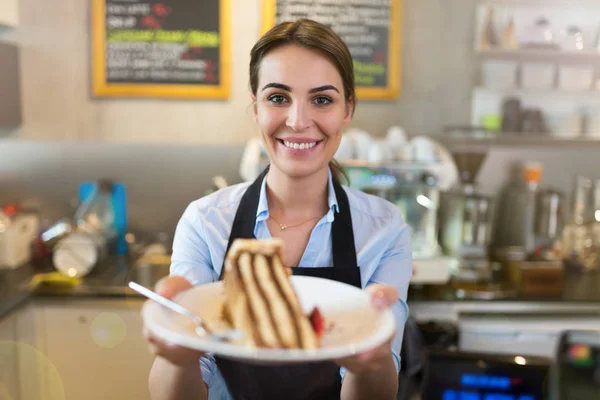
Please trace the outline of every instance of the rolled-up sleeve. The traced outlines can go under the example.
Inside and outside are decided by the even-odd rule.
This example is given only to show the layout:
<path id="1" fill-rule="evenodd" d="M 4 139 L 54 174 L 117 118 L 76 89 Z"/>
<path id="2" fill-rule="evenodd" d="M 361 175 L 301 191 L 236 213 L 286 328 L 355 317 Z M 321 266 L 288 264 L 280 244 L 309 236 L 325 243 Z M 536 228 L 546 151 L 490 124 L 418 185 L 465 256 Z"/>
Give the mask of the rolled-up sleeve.
<path id="1" fill-rule="evenodd" d="M 375 283 L 393 286 L 398 290 L 399 296 L 399 300 L 390 307 L 396 322 L 396 334 L 392 341 L 392 351 L 396 365 L 396 370 L 400 372 L 400 352 L 403 338 L 404 328 L 409 312 L 407 304 L 407 297 L 408 289 L 412 273 L 412 250 L 410 238 L 410 228 L 402 220 L 398 212 L 395 216 L 390 227 L 390 242 L 378 266 L 366 285 Z"/>
<path id="2" fill-rule="evenodd" d="M 398 290 L 399 300 L 390 307 L 396 323 L 396 332 L 391 344 L 391 348 L 397 372 L 400 372 L 400 354 L 403 338 L 404 328 L 409 312 L 407 304 L 407 294 L 412 272 L 412 251 L 409 226 L 403 221 L 397 208 L 392 208 L 392 215 L 385 227 L 378 231 L 374 235 L 376 243 L 369 257 L 380 253 L 380 258 L 372 270 L 369 265 L 367 269 L 366 285 L 377 284 L 392 286 Z M 346 371 L 342 367 L 341 374 L 343 379 Z"/>
<path id="3" fill-rule="evenodd" d="M 209 283 L 214 281 L 214 269 L 212 265 L 209 248 L 207 243 L 203 223 L 193 202 L 187 208 L 178 223 L 174 237 L 173 244 L 173 251 L 171 259 L 170 274 L 184 277 L 188 280 L 195 286 L 200 284 Z"/>
<path id="4" fill-rule="evenodd" d="M 206 241 L 203 225 L 194 203 L 189 205 L 178 223 L 174 237 L 173 246 L 173 252 L 171 260 L 170 275 L 182 276 L 192 283 L 194 286 L 202 284 L 209 283 L 214 281 L 214 269 L 211 263 L 209 248 Z M 214 357 L 211 355 L 206 355 L 199 360 L 203 378 L 209 389 L 213 384 L 214 379 L 217 369 Z"/>

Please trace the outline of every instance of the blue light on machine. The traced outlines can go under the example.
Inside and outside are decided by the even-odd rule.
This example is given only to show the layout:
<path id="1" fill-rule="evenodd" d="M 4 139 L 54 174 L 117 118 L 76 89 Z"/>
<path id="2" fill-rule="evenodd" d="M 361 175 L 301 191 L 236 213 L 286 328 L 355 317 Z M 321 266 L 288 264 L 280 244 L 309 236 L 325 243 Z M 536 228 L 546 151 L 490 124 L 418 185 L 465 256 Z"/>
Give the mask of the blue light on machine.
<path id="1" fill-rule="evenodd" d="M 449 390 L 445 390 L 447 391 L 444 391 L 442 396 L 442 400 L 481 400 L 481 398 L 479 394 L 475 392 L 468 392 Z"/>
<path id="2" fill-rule="evenodd" d="M 496 393 L 482 394 L 471 392 L 459 391 L 448 389 L 443 392 L 442 396 L 442 400 L 536 400 L 534 396 L 528 395 L 516 395 L 501 393 Z"/>
<path id="3" fill-rule="evenodd" d="M 511 382 L 510 378 L 506 377 L 492 376 L 484 375 L 480 375 L 464 374 L 461 378 L 461 385 L 467 387 L 479 388 L 502 389 L 509 389 L 511 386 Z"/>
<path id="4" fill-rule="evenodd" d="M 371 185 L 378 186 L 391 186 L 389 187 L 396 185 L 397 181 L 397 179 L 394 175 L 384 174 L 378 174 L 371 177 Z"/>

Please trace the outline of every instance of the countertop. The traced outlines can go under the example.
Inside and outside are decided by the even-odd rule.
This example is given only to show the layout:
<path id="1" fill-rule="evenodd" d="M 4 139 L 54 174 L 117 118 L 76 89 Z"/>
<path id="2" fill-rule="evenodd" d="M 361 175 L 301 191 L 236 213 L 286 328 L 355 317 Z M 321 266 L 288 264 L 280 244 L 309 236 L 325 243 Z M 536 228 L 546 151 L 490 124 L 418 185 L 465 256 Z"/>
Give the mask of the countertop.
<path id="1" fill-rule="evenodd" d="M 52 271 L 51 263 L 39 264 L 29 264 L 14 270 L 0 270 L 0 319 L 32 298 L 83 298 L 114 297 L 121 298 L 127 296 L 142 298 L 143 297 L 126 286 L 130 280 L 152 289 L 158 280 L 169 274 L 169 265 L 159 264 L 134 267 L 132 260 L 125 258 L 112 258 L 99 265 L 77 285 L 72 287 L 65 287 L 43 284 L 35 286 L 29 284 L 34 274 Z M 537 298 L 519 296 L 493 300 L 460 299 L 449 287 L 431 287 L 420 290 L 413 287 L 409 290 L 408 300 L 409 306 L 414 309 L 426 304 L 456 306 L 462 305 L 479 308 L 483 306 L 497 310 L 519 309 L 525 311 L 543 311 L 542 308 L 549 309 L 581 310 L 600 309 L 600 271 L 591 273 L 567 273 L 563 290 L 561 296 Z"/>
<path id="2" fill-rule="evenodd" d="M 78 284 L 73 286 L 64 286 L 44 284 L 33 285 L 29 284 L 36 273 L 52 272 L 52 267 L 48 262 L 41 264 L 28 264 L 13 270 L 0 270 L 0 319 L 32 298 L 85 298 L 114 297 L 121 298 L 125 296 L 143 298 L 140 294 L 128 288 L 127 283 L 133 281 L 152 289 L 158 281 L 169 273 L 169 265 L 150 265 L 133 267 L 134 263 L 126 258 L 113 258 L 100 264 Z"/>
<path id="3" fill-rule="evenodd" d="M 514 294 L 494 299 L 487 300 L 481 299 L 476 301 L 505 302 L 551 302 L 574 303 L 600 303 L 600 270 L 588 272 L 565 271 L 564 283 L 562 291 L 559 295 L 551 296 L 525 296 Z M 477 300 L 472 298 L 464 298 L 457 296 L 456 291 L 450 285 L 440 286 L 425 286 L 420 288 L 413 285 L 409 291 L 409 301 L 414 302 L 437 302 L 441 301 L 464 302 Z"/>

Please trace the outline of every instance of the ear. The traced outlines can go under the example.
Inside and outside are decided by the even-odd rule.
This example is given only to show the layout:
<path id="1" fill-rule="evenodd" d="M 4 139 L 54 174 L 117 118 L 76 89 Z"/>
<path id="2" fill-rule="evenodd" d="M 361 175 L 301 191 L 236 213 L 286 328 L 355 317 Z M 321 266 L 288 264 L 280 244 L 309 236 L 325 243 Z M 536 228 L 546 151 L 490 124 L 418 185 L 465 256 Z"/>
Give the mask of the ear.
<path id="1" fill-rule="evenodd" d="M 251 105 L 252 109 L 252 113 L 254 121 L 257 122 L 257 108 L 256 97 L 255 95 L 251 93 L 250 95 L 252 104 Z"/>
<path id="2" fill-rule="evenodd" d="M 351 98 L 347 101 L 346 106 L 346 111 L 343 122 L 345 127 L 351 122 L 352 118 L 352 113 L 354 102 L 354 98 Z"/>

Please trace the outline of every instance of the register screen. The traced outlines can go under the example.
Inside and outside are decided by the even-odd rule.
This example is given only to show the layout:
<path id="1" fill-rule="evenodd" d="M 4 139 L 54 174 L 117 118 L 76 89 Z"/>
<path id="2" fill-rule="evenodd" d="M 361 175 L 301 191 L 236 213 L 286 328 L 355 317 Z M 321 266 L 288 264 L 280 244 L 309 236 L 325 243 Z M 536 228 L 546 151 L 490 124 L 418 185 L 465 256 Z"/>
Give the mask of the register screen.
<path id="1" fill-rule="evenodd" d="M 455 357 L 432 356 L 429 361 L 428 374 L 423 400 L 545 400 L 549 367 L 543 366 L 520 365 L 512 363 L 482 359 L 470 358 L 463 359 Z"/>

